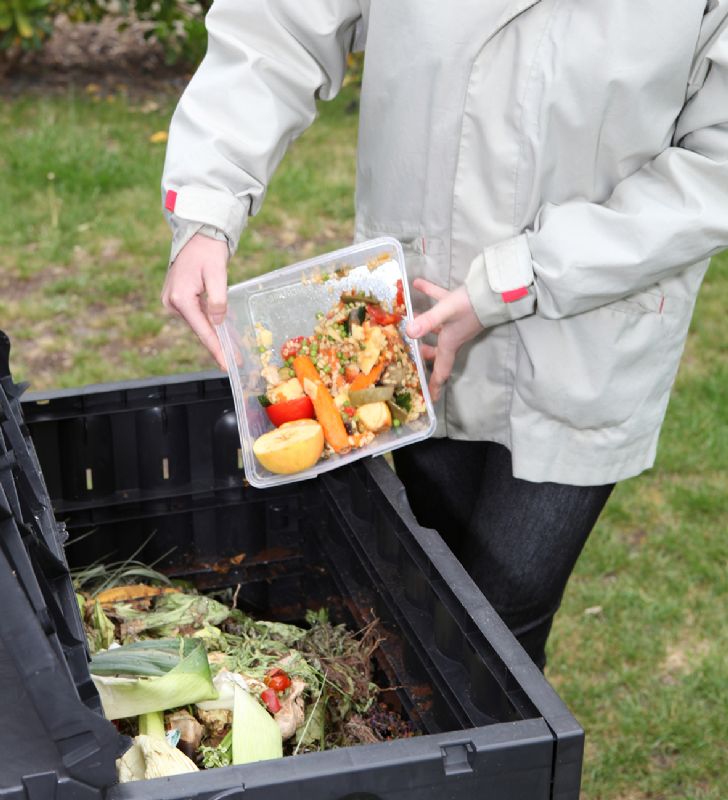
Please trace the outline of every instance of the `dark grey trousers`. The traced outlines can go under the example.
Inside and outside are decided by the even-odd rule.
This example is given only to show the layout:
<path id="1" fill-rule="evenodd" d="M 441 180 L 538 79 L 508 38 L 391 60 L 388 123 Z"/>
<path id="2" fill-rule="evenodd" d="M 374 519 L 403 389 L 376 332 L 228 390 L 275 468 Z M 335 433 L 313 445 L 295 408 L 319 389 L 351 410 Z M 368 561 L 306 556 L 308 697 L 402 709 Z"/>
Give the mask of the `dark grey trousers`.
<path id="1" fill-rule="evenodd" d="M 615 484 L 586 487 L 549 483 L 536 483 L 513 478 L 510 452 L 503 445 L 487 442 L 468 442 L 445 439 L 430 439 L 393 452 L 397 474 L 405 485 L 411 506 L 420 524 L 438 530 L 490 602 L 538 666 L 543 669 L 546 661 L 545 645 L 566 584 L 585 543 Z"/>

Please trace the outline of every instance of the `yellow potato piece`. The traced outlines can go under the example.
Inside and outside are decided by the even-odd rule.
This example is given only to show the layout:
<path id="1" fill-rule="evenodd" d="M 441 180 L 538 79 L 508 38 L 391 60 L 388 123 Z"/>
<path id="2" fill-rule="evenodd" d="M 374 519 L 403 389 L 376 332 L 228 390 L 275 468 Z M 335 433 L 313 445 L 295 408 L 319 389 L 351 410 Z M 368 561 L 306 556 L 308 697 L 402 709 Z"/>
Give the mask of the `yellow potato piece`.
<path id="1" fill-rule="evenodd" d="M 315 465 L 321 456 L 324 446 L 324 435 L 320 424 L 314 420 L 304 419 L 289 422 L 257 438 L 253 445 L 253 452 L 263 467 L 276 474 L 290 474 L 305 470 Z"/>
<path id="2" fill-rule="evenodd" d="M 392 419 L 390 410 L 385 402 L 373 402 L 358 407 L 357 412 L 357 417 L 367 431 L 377 434 L 390 428 L 392 424 Z"/>
<path id="3" fill-rule="evenodd" d="M 298 378 L 294 377 L 282 383 L 269 391 L 268 395 L 272 403 L 280 403 L 299 398 L 304 396 L 304 391 Z"/>

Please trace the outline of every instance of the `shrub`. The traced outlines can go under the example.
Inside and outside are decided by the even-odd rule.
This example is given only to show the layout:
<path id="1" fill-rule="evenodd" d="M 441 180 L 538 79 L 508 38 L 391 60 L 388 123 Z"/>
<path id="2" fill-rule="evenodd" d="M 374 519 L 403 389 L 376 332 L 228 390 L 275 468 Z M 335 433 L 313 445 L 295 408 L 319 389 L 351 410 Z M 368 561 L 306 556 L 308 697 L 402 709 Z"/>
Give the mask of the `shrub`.
<path id="1" fill-rule="evenodd" d="M 39 47 L 52 29 L 52 19 L 58 7 L 56 0 L 0 0 L 0 57 L 6 64 L 11 62 L 24 51 Z"/>
<path id="2" fill-rule="evenodd" d="M 108 16 L 118 17 L 120 28 L 125 25 L 132 14 L 140 20 L 151 23 L 147 36 L 156 38 L 164 49 L 168 63 L 182 63 L 194 67 L 204 55 L 207 40 L 204 18 L 213 0 L 0 0 L 0 70 L 7 70 L 24 51 L 40 47 L 52 30 L 54 17 L 59 13 L 66 13 L 73 21 L 97 21 Z"/>

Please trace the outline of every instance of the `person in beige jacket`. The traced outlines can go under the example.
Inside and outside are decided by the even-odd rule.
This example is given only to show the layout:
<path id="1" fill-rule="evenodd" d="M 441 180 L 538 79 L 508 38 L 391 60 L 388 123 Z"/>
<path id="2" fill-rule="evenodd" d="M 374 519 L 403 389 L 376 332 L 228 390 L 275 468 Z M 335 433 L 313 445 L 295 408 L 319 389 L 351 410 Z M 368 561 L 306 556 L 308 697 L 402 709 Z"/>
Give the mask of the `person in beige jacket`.
<path id="1" fill-rule="evenodd" d="M 728 0 L 459 0 L 451 4 L 423 0 L 216 0 L 207 18 L 210 47 L 172 117 L 162 194 L 173 233 L 171 264 L 162 301 L 185 318 L 222 365 L 222 356 L 212 325 L 225 314 L 226 265 L 287 147 L 315 119 L 317 99 L 331 99 L 341 87 L 349 51 L 365 49 L 357 166 L 356 237 L 390 234 L 402 241 L 423 312 L 407 329 L 433 363 L 430 383 L 438 414 L 437 438 L 397 452 L 396 465 L 418 519 L 441 532 L 536 662 L 543 666 L 546 637 L 572 567 L 615 482 L 637 474 L 653 465 L 659 433 L 698 291 L 710 256 L 728 246 Z"/>

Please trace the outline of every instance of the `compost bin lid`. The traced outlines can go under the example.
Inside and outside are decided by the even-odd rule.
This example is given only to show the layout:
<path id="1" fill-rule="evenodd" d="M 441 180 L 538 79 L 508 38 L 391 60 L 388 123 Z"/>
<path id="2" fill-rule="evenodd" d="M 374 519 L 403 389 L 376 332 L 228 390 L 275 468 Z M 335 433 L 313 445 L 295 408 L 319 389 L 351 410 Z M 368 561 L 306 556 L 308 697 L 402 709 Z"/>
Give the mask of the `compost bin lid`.
<path id="1" fill-rule="evenodd" d="M 116 782 L 115 758 L 125 749 L 126 740 L 102 714 L 99 698 L 90 676 L 85 635 L 64 552 L 65 528 L 56 522 L 39 463 L 22 416 L 20 398 L 26 386 L 14 383 L 9 368 L 10 341 L 5 333 L 0 330 L 0 609 L 0 695 L 4 721 L 0 729 L 0 751 L 3 755 L 0 776 L 0 798 L 32 800 L 56 796 L 56 788 L 62 784 L 73 794 L 75 783 L 79 796 L 102 798 L 105 788 Z"/>

